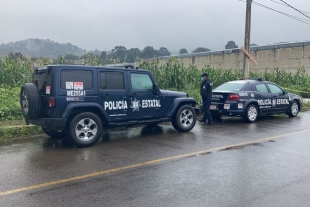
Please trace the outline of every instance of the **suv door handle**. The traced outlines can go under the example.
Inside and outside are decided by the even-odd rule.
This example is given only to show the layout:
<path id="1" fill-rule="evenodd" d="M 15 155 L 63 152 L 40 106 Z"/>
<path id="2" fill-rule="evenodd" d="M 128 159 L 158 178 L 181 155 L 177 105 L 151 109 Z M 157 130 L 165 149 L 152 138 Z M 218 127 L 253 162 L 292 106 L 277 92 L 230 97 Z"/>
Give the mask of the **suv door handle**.
<path id="1" fill-rule="evenodd" d="M 135 98 L 137 95 L 135 92 L 134 94 L 130 95 L 131 98 Z"/>
<path id="2" fill-rule="evenodd" d="M 107 99 L 108 97 L 109 99 L 109 94 L 105 94 L 104 96 L 101 96 Z"/>

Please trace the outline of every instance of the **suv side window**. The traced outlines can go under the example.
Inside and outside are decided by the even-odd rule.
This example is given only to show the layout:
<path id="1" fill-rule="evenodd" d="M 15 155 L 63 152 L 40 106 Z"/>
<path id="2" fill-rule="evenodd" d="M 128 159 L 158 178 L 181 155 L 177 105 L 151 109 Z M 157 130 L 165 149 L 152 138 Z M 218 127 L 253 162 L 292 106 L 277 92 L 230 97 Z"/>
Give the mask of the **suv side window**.
<path id="1" fill-rule="evenodd" d="M 264 93 L 268 93 L 268 90 L 265 84 L 257 84 L 256 86 L 255 84 L 255 89 L 259 92 Z"/>
<path id="2" fill-rule="evenodd" d="M 93 75 L 92 71 L 73 70 L 62 70 L 61 73 L 61 89 L 66 90 L 70 89 L 74 89 L 74 83 L 78 82 L 83 84 L 79 87 L 82 88 L 84 90 L 91 90 L 93 87 Z"/>
<path id="3" fill-rule="evenodd" d="M 268 84 L 269 90 L 270 88 L 271 93 L 282 95 L 283 95 L 283 93 L 282 89 L 277 86 L 272 84 Z"/>
<path id="4" fill-rule="evenodd" d="M 124 78 L 123 73 L 119 72 L 100 72 L 100 88 L 105 89 L 119 90 L 123 90 L 124 88 Z"/>
<path id="5" fill-rule="evenodd" d="M 131 73 L 131 80 L 132 90 L 151 90 L 153 87 L 153 83 L 149 75 L 147 74 L 135 73 Z"/>

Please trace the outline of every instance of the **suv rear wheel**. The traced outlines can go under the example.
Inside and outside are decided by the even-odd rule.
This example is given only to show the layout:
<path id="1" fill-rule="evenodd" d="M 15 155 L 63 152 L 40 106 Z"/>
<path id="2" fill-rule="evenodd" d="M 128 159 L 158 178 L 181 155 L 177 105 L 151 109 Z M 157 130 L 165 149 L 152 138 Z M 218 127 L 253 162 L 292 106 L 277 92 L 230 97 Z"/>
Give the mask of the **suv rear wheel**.
<path id="1" fill-rule="evenodd" d="M 175 129 L 181 132 L 187 132 L 191 130 L 195 125 L 196 121 L 196 114 L 193 108 L 189 105 L 185 105 L 181 107 L 180 107 L 175 115 L 172 119 L 172 124 Z"/>
<path id="2" fill-rule="evenodd" d="M 103 131 L 103 127 L 101 119 L 95 114 L 90 112 L 85 112 L 77 115 L 72 119 L 69 125 L 68 131 L 69 137 L 73 143 L 75 145 L 79 147 L 87 147 L 96 144 L 101 137 L 102 137 Z"/>

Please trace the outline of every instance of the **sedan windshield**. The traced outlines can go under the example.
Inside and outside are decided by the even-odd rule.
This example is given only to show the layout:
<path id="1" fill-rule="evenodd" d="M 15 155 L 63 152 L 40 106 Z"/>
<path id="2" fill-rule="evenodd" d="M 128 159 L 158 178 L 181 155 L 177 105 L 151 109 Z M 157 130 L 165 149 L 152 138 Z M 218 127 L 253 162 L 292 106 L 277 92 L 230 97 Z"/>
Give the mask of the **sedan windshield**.
<path id="1" fill-rule="evenodd" d="M 227 91 L 236 92 L 240 91 L 240 89 L 246 84 L 244 83 L 225 83 L 221 85 L 214 89 L 216 90 L 213 91 Z"/>

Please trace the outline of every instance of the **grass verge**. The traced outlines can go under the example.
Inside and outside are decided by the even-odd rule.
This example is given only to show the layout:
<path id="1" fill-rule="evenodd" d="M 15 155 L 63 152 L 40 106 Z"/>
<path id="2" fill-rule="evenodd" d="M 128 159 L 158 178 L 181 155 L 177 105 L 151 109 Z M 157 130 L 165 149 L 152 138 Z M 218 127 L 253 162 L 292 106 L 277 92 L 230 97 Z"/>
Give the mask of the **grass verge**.
<path id="1" fill-rule="evenodd" d="M 27 136 L 32 135 L 44 133 L 43 132 L 41 128 L 42 127 L 31 125 L 21 125 L 17 126 L 0 126 L 0 139 L 8 139 L 23 136 Z"/>
<path id="2" fill-rule="evenodd" d="M 302 106 L 303 106 L 302 111 L 309 111 L 310 109 L 310 101 L 306 102 L 304 102 Z"/>

